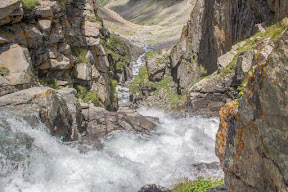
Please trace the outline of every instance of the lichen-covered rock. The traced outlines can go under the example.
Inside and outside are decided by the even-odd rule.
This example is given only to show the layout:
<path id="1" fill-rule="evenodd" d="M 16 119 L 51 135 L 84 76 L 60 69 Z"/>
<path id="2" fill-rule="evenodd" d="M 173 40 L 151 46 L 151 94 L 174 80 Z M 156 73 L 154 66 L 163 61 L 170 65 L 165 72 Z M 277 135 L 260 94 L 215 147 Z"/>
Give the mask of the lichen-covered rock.
<path id="1" fill-rule="evenodd" d="M 288 97 L 286 81 L 288 77 L 287 67 L 288 59 L 287 55 L 288 35 L 287 29 L 280 39 L 275 42 L 275 47 L 269 56 L 267 61 L 263 63 L 255 63 L 257 66 L 253 74 L 249 77 L 249 82 L 239 102 L 239 106 L 235 101 L 226 105 L 220 112 L 220 116 L 221 120 L 218 132 L 216 136 L 216 154 L 222 163 L 225 174 L 225 182 L 230 191 L 242 192 L 247 191 L 287 191 L 288 187 L 287 183 L 288 177 L 288 150 L 287 140 L 288 116 L 287 112 L 288 106 L 286 100 Z"/>
<path id="2" fill-rule="evenodd" d="M 21 7 L 21 1 L 19 0 L 2 0 L 0 3 L 0 26 L 5 24 L 12 23 L 16 23 L 20 21 L 23 17 L 23 11 Z"/>

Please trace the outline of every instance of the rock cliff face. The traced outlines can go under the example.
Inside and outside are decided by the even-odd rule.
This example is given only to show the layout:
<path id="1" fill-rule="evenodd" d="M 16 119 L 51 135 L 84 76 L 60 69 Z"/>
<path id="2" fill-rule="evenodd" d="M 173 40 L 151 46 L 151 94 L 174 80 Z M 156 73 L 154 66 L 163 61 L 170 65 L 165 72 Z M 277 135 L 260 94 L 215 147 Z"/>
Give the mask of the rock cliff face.
<path id="1" fill-rule="evenodd" d="M 0 17 L 0 49 L 1 53 L 0 60 L 1 73 L 0 80 L 0 95 L 4 95 L 10 93 L 36 85 L 39 82 L 45 85 L 49 85 L 52 80 L 55 86 L 62 86 L 80 85 L 85 87 L 86 91 L 97 93 L 100 105 L 111 110 L 117 110 L 117 99 L 114 95 L 111 81 L 114 77 L 122 82 L 132 78 L 130 62 L 142 49 L 134 48 L 139 51 L 130 52 L 131 44 L 112 35 L 103 27 L 103 23 L 101 19 L 97 14 L 97 8 L 93 1 L 80 0 L 66 1 L 34 1 L 35 5 L 31 5 L 19 0 L 11 1 L 6 0 L 0 3 L 1 14 Z"/>
<path id="2" fill-rule="evenodd" d="M 239 0 L 235 1 L 230 0 L 226 1 L 206 0 L 198 0 L 192 12 L 186 27 L 184 27 L 180 41 L 171 51 L 171 66 L 174 71 L 174 79 L 178 84 L 178 89 L 183 95 L 191 82 L 195 81 L 201 77 L 211 74 L 217 70 L 217 58 L 231 49 L 232 45 L 242 40 L 249 38 L 256 30 L 255 25 L 259 23 L 270 21 L 278 21 L 287 16 L 287 11 L 283 8 L 288 6 L 286 2 L 280 1 L 268 1 L 264 0 L 258 1 L 254 0 L 248 1 Z"/>
<path id="3" fill-rule="evenodd" d="M 287 130 L 288 126 L 287 101 L 288 96 L 287 91 L 287 81 L 288 75 L 287 71 L 288 57 L 287 45 L 288 33 L 287 28 L 279 40 L 275 41 L 275 46 L 273 50 L 266 61 L 260 64 L 256 59 L 254 63 L 257 67 L 249 78 L 248 84 L 238 104 L 236 100 L 225 105 L 220 111 L 221 122 L 219 128 L 216 138 L 216 153 L 220 160 L 223 166 L 225 174 L 225 181 L 231 191 L 287 191 L 288 187 L 288 174 L 287 165 L 288 161 Z"/>

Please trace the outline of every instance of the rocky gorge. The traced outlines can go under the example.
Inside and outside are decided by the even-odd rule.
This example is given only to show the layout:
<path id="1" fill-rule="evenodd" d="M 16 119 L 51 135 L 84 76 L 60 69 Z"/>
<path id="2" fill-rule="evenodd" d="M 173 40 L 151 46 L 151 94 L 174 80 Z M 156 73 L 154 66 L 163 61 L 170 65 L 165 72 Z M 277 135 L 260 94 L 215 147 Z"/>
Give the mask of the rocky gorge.
<path id="1" fill-rule="evenodd" d="M 225 176 L 225 186 L 210 191 L 288 191 L 287 167 L 288 158 L 287 143 L 287 57 L 288 3 L 280 0 L 222 1 L 211 0 L 179 1 L 152 1 L 148 4 L 130 0 L 125 5 L 91 0 L 6 0 L 0 3 L 0 133 L 0 191 L 120 191 L 174 191 L 175 182 L 184 176 L 194 180 L 198 177 L 219 177 Z M 178 41 L 174 42 L 175 36 L 171 35 L 167 44 L 155 40 L 150 46 L 145 39 L 153 35 L 159 38 L 162 30 L 182 28 L 182 24 L 176 24 L 176 20 L 153 20 L 151 14 L 162 15 L 161 10 L 172 10 L 188 4 L 193 9 Z M 136 11 L 130 12 L 122 8 L 139 9 L 139 5 L 147 6 L 140 16 Z M 144 27 L 123 20 L 122 16 L 128 20 L 152 24 Z M 126 26 L 134 27 L 137 32 L 128 38 Z M 166 187 L 154 185 L 142 186 L 149 183 L 155 183 Z M 184 20 L 184 10 L 178 20 Z M 105 12 L 108 8 L 117 12 Z"/>

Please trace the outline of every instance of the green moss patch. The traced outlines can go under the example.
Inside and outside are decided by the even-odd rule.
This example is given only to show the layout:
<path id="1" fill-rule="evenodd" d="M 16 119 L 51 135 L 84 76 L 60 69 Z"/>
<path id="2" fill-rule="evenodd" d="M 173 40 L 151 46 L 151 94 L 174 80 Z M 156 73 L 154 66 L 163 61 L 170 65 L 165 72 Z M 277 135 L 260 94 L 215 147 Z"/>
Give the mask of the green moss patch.
<path id="1" fill-rule="evenodd" d="M 224 179 L 216 179 L 199 177 L 197 180 L 193 180 L 185 179 L 182 181 L 181 181 L 173 187 L 172 192 L 207 192 L 209 189 L 214 188 L 215 188 L 224 184 Z"/>
<path id="2" fill-rule="evenodd" d="M 119 70 L 123 69 L 126 65 L 126 63 L 121 61 L 120 61 L 116 63 L 116 69 Z"/>

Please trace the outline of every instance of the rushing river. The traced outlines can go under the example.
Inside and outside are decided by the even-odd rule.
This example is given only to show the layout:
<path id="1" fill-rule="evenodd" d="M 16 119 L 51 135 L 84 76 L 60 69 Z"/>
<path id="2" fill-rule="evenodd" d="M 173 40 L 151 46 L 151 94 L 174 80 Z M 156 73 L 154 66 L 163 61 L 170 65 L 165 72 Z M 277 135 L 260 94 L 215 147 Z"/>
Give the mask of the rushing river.
<path id="1" fill-rule="evenodd" d="M 137 134 L 131 132 L 115 131 L 102 140 L 103 149 L 88 151 L 84 153 L 76 147 L 64 144 L 58 139 L 50 135 L 48 129 L 41 123 L 32 123 L 8 112 L 0 112 L 0 192 L 116 192 L 137 192 L 143 185 L 155 183 L 163 186 L 170 187 L 183 177 L 194 179 L 199 176 L 210 177 L 222 177 L 223 174 L 219 166 L 218 159 L 214 153 L 215 134 L 218 127 L 218 119 L 212 118 L 208 119 L 195 116 L 173 116 L 160 111 L 142 108 L 138 111 L 143 115 L 159 117 L 158 128 L 149 135 Z M 120 106 L 129 103 L 129 91 L 127 87 L 118 86 Z M 139 67 L 143 65 L 145 57 L 144 52 L 133 65 L 133 76 L 137 75 Z M 145 47 L 145 51 L 150 51 L 149 47 Z"/>
<path id="2" fill-rule="evenodd" d="M 0 112 L 0 191 L 11 192 L 99 192 L 136 192 L 142 186 L 146 184 L 156 183 L 165 186 L 171 186 L 179 179 L 185 176 L 192 179 L 201 176 L 222 176 L 222 172 L 218 166 L 208 166 L 198 163 L 208 163 L 218 161 L 217 157 L 214 154 L 214 142 L 215 133 L 218 127 L 218 120 L 213 118 L 211 119 L 206 119 L 198 117 L 180 117 L 168 115 L 162 112 L 153 110 L 141 109 L 140 114 L 159 117 L 160 121 L 158 128 L 149 135 L 136 134 L 129 132 L 117 131 L 111 134 L 102 141 L 104 148 L 101 150 L 95 150 L 84 153 L 80 153 L 78 149 L 62 144 L 57 138 L 51 137 L 46 128 L 43 124 L 32 125 L 22 118 L 12 115 L 6 112 Z"/>

